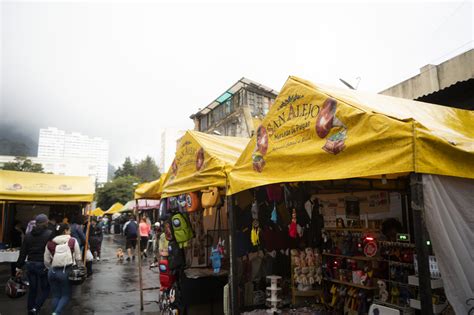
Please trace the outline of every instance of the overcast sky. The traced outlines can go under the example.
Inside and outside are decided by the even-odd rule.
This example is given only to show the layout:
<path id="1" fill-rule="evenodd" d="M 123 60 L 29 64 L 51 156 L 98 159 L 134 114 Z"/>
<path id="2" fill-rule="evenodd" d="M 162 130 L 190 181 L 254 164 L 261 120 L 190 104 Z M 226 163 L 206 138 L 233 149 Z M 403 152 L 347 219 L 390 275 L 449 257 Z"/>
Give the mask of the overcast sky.
<path id="1" fill-rule="evenodd" d="M 359 89 L 377 92 L 417 74 L 422 66 L 429 63 L 437 64 L 473 47 L 473 1 L 461 2 L 426 2 L 382 3 L 376 2 L 342 3 L 322 2 L 297 4 L 293 1 L 279 4 L 249 2 L 237 4 L 133 3 L 115 4 L 109 1 L 100 3 L 62 2 L 43 3 L 1 2 L 1 86 L 0 124 L 13 125 L 36 134 L 38 128 L 52 126 L 93 136 L 100 136 L 110 141 L 110 162 L 117 166 L 126 155 L 138 160 L 148 154 L 158 159 L 161 128 L 169 127 L 185 129 L 193 127 L 190 115 L 208 104 L 240 78 L 244 76 L 275 89 L 279 90 L 289 75 L 296 75 L 308 80 L 341 86 L 338 77 L 355 84 L 357 76 L 362 78 Z"/>

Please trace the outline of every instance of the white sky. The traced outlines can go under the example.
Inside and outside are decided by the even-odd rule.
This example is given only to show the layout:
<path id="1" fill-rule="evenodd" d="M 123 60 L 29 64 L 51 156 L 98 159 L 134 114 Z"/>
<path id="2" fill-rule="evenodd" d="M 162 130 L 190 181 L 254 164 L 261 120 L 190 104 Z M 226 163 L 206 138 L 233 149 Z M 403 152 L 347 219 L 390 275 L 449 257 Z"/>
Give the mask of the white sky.
<path id="1" fill-rule="evenodd" d="M 212 101 L 243 76 L 279 90 L 289 75 L 296 75 L 308 80 L 341 86 L 338 77 L 353 83 L 361 76 L 359 89 L 377 92 L 417 74 L 421 67 L 429 63 L 437 64 L 473 47 L 473 1 L 461 2 L 338 2 L 274 3 L 268 2 L 168 4 L 152 2 L 116 4 L 110 1 L 98 3 L 83 2 L 49 3 L 1 2 L 1 83 L 0 123 L 14 124 L 25 129 L 52 126 L 108 139 L 111 145 L 110 162 L 117 166 L 126 155 L 139 160 L 149 153 L 158 160 L 161 128 L 167 127 L 184 129 L 194 127 L 189 116 Z"/>

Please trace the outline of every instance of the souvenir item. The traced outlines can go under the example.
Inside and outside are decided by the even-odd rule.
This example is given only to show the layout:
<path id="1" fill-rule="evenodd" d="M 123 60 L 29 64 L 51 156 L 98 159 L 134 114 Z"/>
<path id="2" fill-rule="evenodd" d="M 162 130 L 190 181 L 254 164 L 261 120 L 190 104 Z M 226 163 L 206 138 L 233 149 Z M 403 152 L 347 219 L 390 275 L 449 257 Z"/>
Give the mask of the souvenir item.
<path id="1" fill-rule="evenodd" d="M 276 224 L 277 222 L 277 214 L 276 203 L 274 203 L 274 205 L 271 215 L 271 221 Z"/>
<path id="2" fill-rule="evenodd" d="M 175 277 L 171 272 L 169 268 L 168 261 L 169 260 L 160 260 L 159 262 L 160 276 L 159 274 L 160 286 L 160 291 L 164 291 L 170 289 L 175 281 Z"/>
<path id="3" fill-rule="evenodd" d="M 268 200 L 271 202 L 279 202 L 281 201 L 283 197 L 283 193 L 282 188 L 280 185 L 281 184 L 270 184 L 272 185 L 268 185 L 265 187 L 266 189 Z"/>
<path id="4" fill-rule="evenodd" d="M 219 191 L 217 187 L 212 187 L 207 190 L 203 190 L 202 197 L 201 196 L 202 207 L 205 208 L 214 207 L 218 205 L 219 199 Z"/>
<path id="5" fill-rule="evenodd" d="M 214 246 L 211 250 L 210 260 L 211 260 L 214 273 L 219 273 L 220 271 L 222 258 L 223 258 L 221 251 L 217 245 L 215 248 Z"/>
<path id="6" fill-rule="evenodd" d="M 388 293 L 385 282 L 381 280 L 378 280 L 377 283 L 379 290 L 379 297 L 382 303 L 383 302 L 387 302 L 388 298 Z"/>
<path id="7" fill-rule="evenodd" d="M 172 216 L 171 220 L 174 238 L 178 243 L 181 248 L 187 247 L 188 243 L 194 236 L 194 232 L 190 223 L 189 218 L 186 214 L 181 213 L 177 213 Z"/>
<path id="8" fill-rule="evenodd" d="M 200 207 L 200 202 L 198 194 L 199 193 L 193 192 L 186 194 L 186 208 L 188 212 L 192 212 L 198 210 Z"/>
<path id="9" fill-rule="evenodd" d="M 251 242 L 253 246 L 258 246 L 260 243 L 259 237 L 260 231 L 259 224 L 258 220 L 254 220 L 253 225 L 252 223 L 251 238 Z"/>
<path id="10" fill-rule="evenodd" d="M 289 236 L 292 238 L 296 238 L 298 234 L 297 227 L 296 211 L 294 208 L 292 212 L 292 217 L 291 222 L 289 228 Z"/>

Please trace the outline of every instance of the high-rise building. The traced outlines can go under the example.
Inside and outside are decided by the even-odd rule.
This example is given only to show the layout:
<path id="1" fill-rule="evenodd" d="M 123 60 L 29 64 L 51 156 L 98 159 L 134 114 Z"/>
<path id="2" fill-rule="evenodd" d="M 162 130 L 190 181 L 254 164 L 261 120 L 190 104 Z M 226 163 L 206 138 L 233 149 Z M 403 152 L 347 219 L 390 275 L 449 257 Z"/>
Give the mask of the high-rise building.
<path id="1" fill-rule="evenodd" d="M 185 131 L 171 128 L 167 128 L 162 131 L 161 136 L 161 146 L 160 155 L 159 168 L 161 173 L 167 172 L 170 167 L 175 155 L 177 144 L 180 138 L 184 135 Z"/>
<path id="2" fill-rule="evenodd" d="M 38 152 L 38 158 L 43 164 L 45 171 L 63 175 L 92 176 L 96 178 L 98 183 L 103 183 L 107 181 L 108 167 L 108 156 L 109 146 L 108 141 L 97 137 L 91 137 L 74 132 L 71 133 L 55 128 L 50 127 L 46 129 L 40 129 L 39 135 Z"/>

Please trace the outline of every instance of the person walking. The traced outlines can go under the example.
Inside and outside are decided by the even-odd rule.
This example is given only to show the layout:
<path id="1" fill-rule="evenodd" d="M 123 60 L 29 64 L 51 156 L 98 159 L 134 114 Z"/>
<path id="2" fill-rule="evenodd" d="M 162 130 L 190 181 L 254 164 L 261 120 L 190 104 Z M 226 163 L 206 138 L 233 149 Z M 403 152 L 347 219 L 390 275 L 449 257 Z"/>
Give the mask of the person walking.
<path id="1" fill-rule="evenodd" d="M 40 214 L 35 217 L 35 224 L 30 233 L 27 233 L 22 244 L 18 260 L 17 261 L 17 276 L 20 276 L 22 272 L 21 268 L 25 265 L 25 261 L 27 260 L 26 265 L 27 275 L 29 282 L 29 286 L 27 302 L 27 306 L 28 314 L 39 314 L 41 308 L 48 297 L 50 289 L 47 276 L 47 270 L 44 263 L 44 255 L 45 247 L 52 233 L 48 228 L 48 217 L 44 214 Z"/>
<path id="2" fill-rule="evenodd" d="M 91 222 L 90 232 L 89 230 L 90 235 L 89 239 L 90 247 L 91 252 L 96 260 L 98 261 L 100 260 L 102 239 L 103 235 L 102 226 L 97 223 L 97 219 L 93 218 Z"/>
<path id="3" fill-rule="evenodd" d="M 83 220 L 80 216 L 76 216 L 71 219 L 72 223 L 70 226 L 70 231 L 71 237 L 75 238 L 79 243 L 79 245 L 81 249 L 82 250 L 85 244 L 86 238 L 83 229 Z"/>
<path id="4" fill-rule="evenodd" d="M 134 216 L 130 216 L 128 221 L 124 224 L 123 231 L 126 238 L 126 247 L 128 256 L 125 260 L 130 261 L 130 258 L 135 259 L 135 252 L 137 243 L 138 227 L 137 223 L 135 220 Z"/>
<path id="5" fill-rule="evenodd" d="M 77 240 L 70 235 L 70 226 L 62 223 L 57 226 L 56 235 L 52 240 L 47 243 L 44 253 L 44 264 L 49 269 L 48 274 L 48 279 L 51 287 L 52 297 L 52 305 L 53 315 L 57 315 L 61 314 L 71 298 L 72 289 L 69 280 L 69 276 L 72 270 L 72 267 L 75 262 L 78 266 L 82 266 L 82 257 L 80 248 Z"/>
<path id="6" fill-rule="evenodd" d="M 147 248 L 150 231 L 150 226 L 146 221 L 146 217 L 142 217 L 140 221 L 139 227 L 140 237 L 140 247 L 143 256 L 147 257 Z"/>

